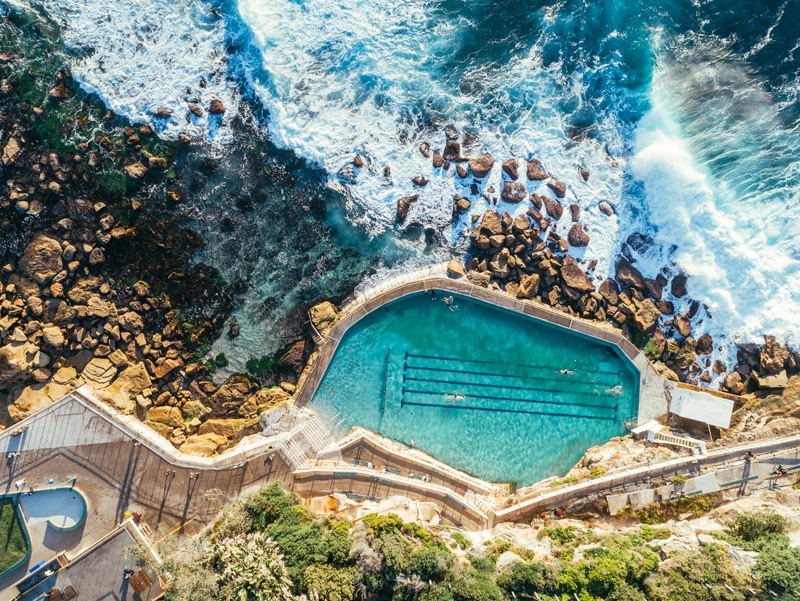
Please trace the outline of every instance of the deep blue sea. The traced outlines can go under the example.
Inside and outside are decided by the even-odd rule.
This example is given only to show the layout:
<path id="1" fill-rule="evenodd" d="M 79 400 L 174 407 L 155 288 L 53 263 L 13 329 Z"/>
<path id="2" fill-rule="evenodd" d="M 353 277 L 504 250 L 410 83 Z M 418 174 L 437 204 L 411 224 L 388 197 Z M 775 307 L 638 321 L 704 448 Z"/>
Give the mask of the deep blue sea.
<path id="1" fill-rule="evenodd" d="M 410 238 L 389 243 L 401 269 L 446 257 L 450 249 L 464 248 L 472 214 L 481 214 L 489 204 L 454 178 L 454 170 L 435 170 L 418 149 L 422 141 L 441 149 L 447 127 L 475 136 L 469 154 L 491 152 L 499 161 L 480 192 L 500 191 L 502 160 L 535 158 L 569 187 L 565 203 L 577 203 L 591 239 L 588 248 L 575 250 L 578 258 L 597 259 L 597 279 L 613 273 L 614 258 L 621 252 L 629 255 L 646 275 L 688 273 L 689 296 L 704 303 L 694 320 L 695 333 L 711 332 L 724 359 L 735 342 L 757 341 L 772 333 L 800 347 L 800 120 L 800 0 L 752 2 L 738 0 L 694 1 L 571 0 L 556 2 L 413 0 L 0 0 L 0 5 L 26 6 L 58 24 L 74 75 L 115 110 L 146 122 L 155 107 L 173 108 L 173 119 L 155 124 L 166 136 L 185 131 L 213 140 L 222 156 L 234 133 L 225 125 L 245 97 L 265 109 L 261 123 L 275 142 L 327 173 L 327 185 L 343 193 L 352 225 L 362 228 L 369 254 L 381 268 L 374 237 L 392 228 L 396 199 L 415 191 L 410 178 L 421 174 L 430 179 L 408 220 L 437 234 L 428 238 L 428 255 Z M 223 121 L 185 116 L 187 100 L 208 101 L 221 98 L 229 110 Z M 271 280 L 270 260 L 253 268 L 253 303 L 258 304 Z M 242 315 L 253 346 L 269 346 L 269 326 Z M 366 160 L 353 181 L 343 181 L 336 173 L 358 153 Z M 451 212 L 453 193 L 472 198 L 471 213 L 454 221 Z M 224 243 L 211 243 L 204 259 L 230 269 Z M 253 253 L 281 242 L 274 238 L 253 244 Z M 597 210 L 602 200 L 615 207 L 611 217 Z M 528 206 L 501 204 L 499 209 L 523 213 Z M 587 183 L 578 176 L 579 166 L 591 171 Z M 675 301 L 680 312 L 689 306 L 686 298 Z"/>

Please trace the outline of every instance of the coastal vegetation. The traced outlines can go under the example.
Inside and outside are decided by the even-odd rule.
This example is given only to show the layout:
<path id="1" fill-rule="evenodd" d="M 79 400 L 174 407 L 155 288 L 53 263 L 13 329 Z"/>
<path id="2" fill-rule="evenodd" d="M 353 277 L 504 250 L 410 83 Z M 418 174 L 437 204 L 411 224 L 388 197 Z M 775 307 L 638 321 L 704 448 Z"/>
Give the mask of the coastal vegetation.
<path id="1" fill-rule="evenodd" d="M 0 499 L 0 575 L 15 565 L 25 557 L 28 551 L 28 545 L 19 513 L 12 498 L 7 497 Z"/>
<path id="2" fill-rule="evenodd" d="M 631 533 L 600 536 L 590 529 L 547 523 L 538 530 L 538 540 L 550 542 L 552 553 L 549 558 L 521 545 L 501 539 L 475 545 L 461 533 L 442 526 L 428 529 L 414 523 L 406 523 L 396 515 L 368 514 L 356 522 L 313 515 L 275 483 L 243 497 L 225 508 L 215 523 L 196 536 L 162 543 L 163 566 L 159 568 L 171 581 L 166 600 L 183 601 L 199 598 L 217 600 L 318 599 L 324 601 L 399 599 L 411 601 L 501 601 L 505 599 L 564 599 L 634 601 L 720 600 L 743 601 L 750 590 L 787 600 L 800 593 L 800 551 L 789 546 L 787 519 L 769 511 L 741 513 L 730 519 L 726 531 L 690 548 L 666 545 L 673 534 L 668 527 L 643 526 Z"/>

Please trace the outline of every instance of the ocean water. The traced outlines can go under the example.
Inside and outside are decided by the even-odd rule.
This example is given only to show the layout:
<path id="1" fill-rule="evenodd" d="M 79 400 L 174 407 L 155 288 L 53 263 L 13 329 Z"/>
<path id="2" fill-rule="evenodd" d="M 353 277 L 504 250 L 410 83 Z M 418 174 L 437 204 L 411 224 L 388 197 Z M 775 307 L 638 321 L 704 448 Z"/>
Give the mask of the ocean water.
<path id="1" fill-rule="evenodd" d="M 639 379 L 630 364 L 614 347 L 457 295 L 451 312 L 440 297 L 435 300 L 421 293 L 384 305 L 354 325 L 343 338 L 309 406 L 341 427 L 342 433 L 357 424 L 430 453 L 438 459 L 489 481 L 507 481 L 524 485 L 568 471 L 590 446 L 607 442 L 609 438 L 626 433 L 623 422 L 636 419 Z"/>
<path id="2" fill-rule="evenodd" d="M 567 0 L 522 3 L 505 0 L 375 0 L 367 4 L 351 0 L 2 0 L 2 4 L 28 6 L 59 25 L 73 71 L 82 84 L 101 95 L 115 109 L 141 121 L 158 105 L 173 109 L 173 118 L 154 124 L 169 136 L 188 129 L 223 146 L 234 136 L 227 125 L 243 96 L 267 109 L 261 123 L 273 141 L 323 172 L 327 186 L 342 194 L 353 218 L 371 239 L 392 228 L 396 199 L 416 191 L 422 196 L 412 207 L 409 220 L 435 231 L 438 246 L 462 248 L 472 214 L 480 214 L 503 184 L 499 161 L 534 156 L 569 187 L 565 203 L 578 203 L 591 241 L 576 257 L 597 260 L 596 279 L 613 273 L 614 259 L 620 251 L 630 256 L 646 275 L 687 273 L 689 296 L 704 304 L 693 320 L 695 333 L 711 332 L 718 348 L 713 356 L 729 359 L 735 342 L 757 342 L 769 333 L 800 347 L 800 229 L 796 228 L 800 197 L 800 1 L 695 0 L 691 1 Z M 450 171 L 435 170 L 417 148 L 423 141 L 440 150 L 448 127 L 476 136 L 469 155 L 491 152 L 499 162 L 475 195 Z M 220 97 L 230 110 L 224 119 L 186 118 L 186 100 L 208 101 Z M 351 182 L 342 180 L 336 173 L 358 152 L 366 160 Z M 474 201 L 470 213 L 453 222 L 451 209 L 454 192 Z M 608 218 L 596 208 L 605 199 L 617 212 Z M 431 182 L 419 191 L 409 180 L 420 174 Z M 527 206 L 499 204 L 504 211 L 523 212 Z M 587 183 L 578 176 L 579 166 L 592 172 Z M 675 300 L 679 311 L 688 309 L 689 298 Z M 217 263 L 228 262 L 221 245 Z"/>

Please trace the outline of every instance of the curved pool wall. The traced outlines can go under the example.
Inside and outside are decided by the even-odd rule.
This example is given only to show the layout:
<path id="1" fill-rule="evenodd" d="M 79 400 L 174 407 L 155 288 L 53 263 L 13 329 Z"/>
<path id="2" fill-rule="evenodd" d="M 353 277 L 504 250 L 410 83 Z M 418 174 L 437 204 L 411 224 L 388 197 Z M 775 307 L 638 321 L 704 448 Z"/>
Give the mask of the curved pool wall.
<path id="1" fill-rule="evenodd" d="M 439 290 L 437 301 L 420 291 L 386 302 L 348 326 L 310 402 L 314 411 L 334 417 L 344 428 L 359 425 L 423 450 L 443 461 L 486 480 L 514 482 L 523 485 L 568 471 L 589 447 L 626 432 L 623 422 L 636 422 L 639 396 L 639 373 L 616 345 L 460 295 L 454 295 L 455 312 L 441 301 L 449 293 Z"/>

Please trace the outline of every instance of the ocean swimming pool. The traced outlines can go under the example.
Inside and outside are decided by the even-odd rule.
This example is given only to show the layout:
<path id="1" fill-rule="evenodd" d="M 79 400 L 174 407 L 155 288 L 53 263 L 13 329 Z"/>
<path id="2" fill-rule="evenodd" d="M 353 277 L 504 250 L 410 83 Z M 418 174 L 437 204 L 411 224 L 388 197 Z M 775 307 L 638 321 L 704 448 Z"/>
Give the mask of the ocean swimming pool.
<path id="1" fill-rule="evenodd" d="M 418 448 L 441 460 L 486 480 L 514 482 L 521 486 L 568 471 L 588 448 L 627 432 L 624 423 L 635 419 L 638 402 L 638 373 L 614 346 L 455 294 L 453 312 L 441 300 L 449 294 L 439 291 L 436 301 L 422 293 L 396 300 L 370 313 L 346 332 L 311 402 L 311 409 L 340 423 L 343 431 L 358 425 Z"/>

